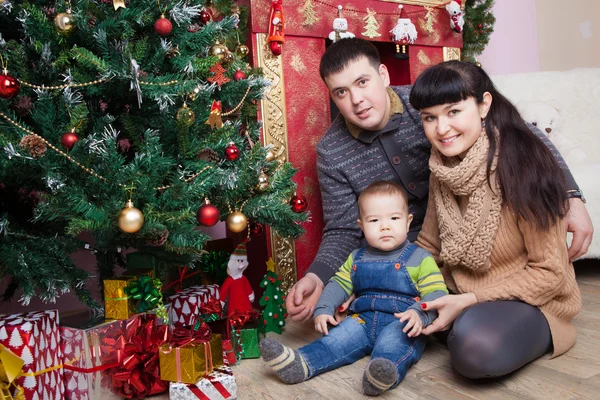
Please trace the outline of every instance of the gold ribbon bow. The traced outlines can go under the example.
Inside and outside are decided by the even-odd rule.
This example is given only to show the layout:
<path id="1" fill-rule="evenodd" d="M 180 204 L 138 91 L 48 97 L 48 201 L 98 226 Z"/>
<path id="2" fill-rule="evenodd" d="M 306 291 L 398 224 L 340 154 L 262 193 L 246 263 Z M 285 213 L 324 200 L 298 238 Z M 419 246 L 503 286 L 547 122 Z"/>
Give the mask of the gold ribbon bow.
<path id="1" fill-rule="evenodd" d="M 23 388 L 15 384 L 13 381 L 21 375 L 21 370 L 24 364 L 24 361 L 7 348 L 0 344 L 0 399 L 14 399 L 9 390 L 11 385 L 15 386 L 16 390 L 14 400 L 20 400 L 24 399 Z"/>

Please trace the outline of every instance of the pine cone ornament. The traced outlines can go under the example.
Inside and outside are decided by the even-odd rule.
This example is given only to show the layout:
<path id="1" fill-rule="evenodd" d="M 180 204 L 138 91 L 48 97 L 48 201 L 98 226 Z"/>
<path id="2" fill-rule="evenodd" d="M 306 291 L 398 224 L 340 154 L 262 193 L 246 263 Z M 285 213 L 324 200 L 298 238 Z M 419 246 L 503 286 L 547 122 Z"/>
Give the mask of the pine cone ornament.
<path id="1" fill-rule="evenodd" d="M 28 151 L 30 155 L 34 158 L 42 157 L 47 149 L 46 143 L 39 137 L 35 135 L 26 135 L 20 140 L 19 146 L 24 150 Z"/>
<path id="2" fill-rule="evenodd" d="M 27 96 L 18 96 L 13 102 L 11 107 L 18 115 L 23 117 L 27 115 L 32 110 L 33 104 L 31 97 Z"/>
<path id="3" fill-rule="evenodd" d="M 150 234 L 146 243 L 148 246 L 153 247 L 159 247 L 163 246 L 166 242 L 169 236 L 169 231 L 165 229 L 164 230 L 154 231 Z"/>
<path id="4" fill-rule="evenodd" d="M 204 149 L 199 151 L 196 157 L 200 160 L 211 162 L 215 162 L 219 161 L 219 157 L 218 153 L 214 150 L 210 148 L 206 148 Z"/>

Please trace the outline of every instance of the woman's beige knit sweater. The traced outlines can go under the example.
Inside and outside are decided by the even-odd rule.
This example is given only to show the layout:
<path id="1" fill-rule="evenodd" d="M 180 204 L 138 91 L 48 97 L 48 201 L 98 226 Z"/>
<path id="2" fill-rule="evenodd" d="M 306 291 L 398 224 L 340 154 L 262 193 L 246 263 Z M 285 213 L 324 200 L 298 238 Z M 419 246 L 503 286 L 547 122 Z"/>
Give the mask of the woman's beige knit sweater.
<path id="1" fill-rule="evenodd" d="M 507 207 L 502 207 L 497 234 L 495 235 L 491 253 L 491 265 L 484 270 L 474 269 L 467 265 L 461 265 L 450 267 L 439 260 L 441 243 L 435 203 L 430 195 L 427 213 L 420 234 L 416 243 L 432 253 L 438 262 L 448 287 L 456 293 L 473 292 L 479 302 L 502 300 L 519 300 L 539 308 L 545 316 L 550 326 L 554 348 L 553 357 L 565 353 L 576 341 L 576 331 L 571 321 L 581 308 L 581 295 L 575 279 L 573 265 L 569 261 L 565 242 L 566 238 L 566 227 L 563 221 L 546 231 L 537 230 L 533 225 L 516 217 Z M 459 198 L 461 212 L 465 210 L 467 204 L 466 197 Z"/>

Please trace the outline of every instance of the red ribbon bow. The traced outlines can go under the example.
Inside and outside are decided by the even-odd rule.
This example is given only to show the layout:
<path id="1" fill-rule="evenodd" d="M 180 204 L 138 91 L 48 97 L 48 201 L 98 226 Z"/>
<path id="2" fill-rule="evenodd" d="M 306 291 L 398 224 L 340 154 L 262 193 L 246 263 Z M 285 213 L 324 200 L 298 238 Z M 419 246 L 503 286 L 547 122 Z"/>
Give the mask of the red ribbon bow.
<path id="1" fill-rule="evenodd" d="M 168 384 L 160 379 L 158 349 L 163 344 L 168 342 L 169 334 L 167 325 L 157 325 L 158 320 L 156 315 L 139 315 L 127 321 L 123 342 L 118 341 L 115 353 L 120 366 L 109 370 L 106 376 L 112 392 L 129 399 L 134 397 L 143 398 L 147 396 L 164 392 L 168 389 Z"/>
<path id="2" fill-rule="evenodd" d="M 211 335 L 212 333 L 210 327 L 206 323 L 202 323 L 200 327 L 196 330 L 191 329 L 187 328 L 176 328 L 173 332 L 173 334 L 170 342 L 173 347 L 181 347 L 194 342 L 205 342 L 210 341 Z"/>
<path id="3" fill-rule="evenodd" d="M 248 311 L 235 311 L 229 318 L 230 323 L 234 328 L 239 329 L 249 322 L 258 319 L 259 313 L 255 310 Z"/>
<path id="4" fill-rule="evenodd" d="M 218 314 L 220 315 L 222 311 L 220 300 L 214 299 L 216 298 L 211 298 L 211 299 L 201 306 L 201 314 L 208 315 L 214 314 Z"/>

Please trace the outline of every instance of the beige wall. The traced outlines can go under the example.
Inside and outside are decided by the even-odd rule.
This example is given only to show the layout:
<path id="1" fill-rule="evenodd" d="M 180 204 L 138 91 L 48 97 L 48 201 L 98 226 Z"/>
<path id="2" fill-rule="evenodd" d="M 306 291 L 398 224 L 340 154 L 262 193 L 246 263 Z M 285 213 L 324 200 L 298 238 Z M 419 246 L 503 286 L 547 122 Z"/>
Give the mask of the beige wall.
<path id="1" fill-rule="evenodd" d="M 574 0 L 570 1 L 558 0 L 535 0 L 538 38 L 540 71 L 565 70 L 578 67 L 600 67 L 600 0 Z"/>

